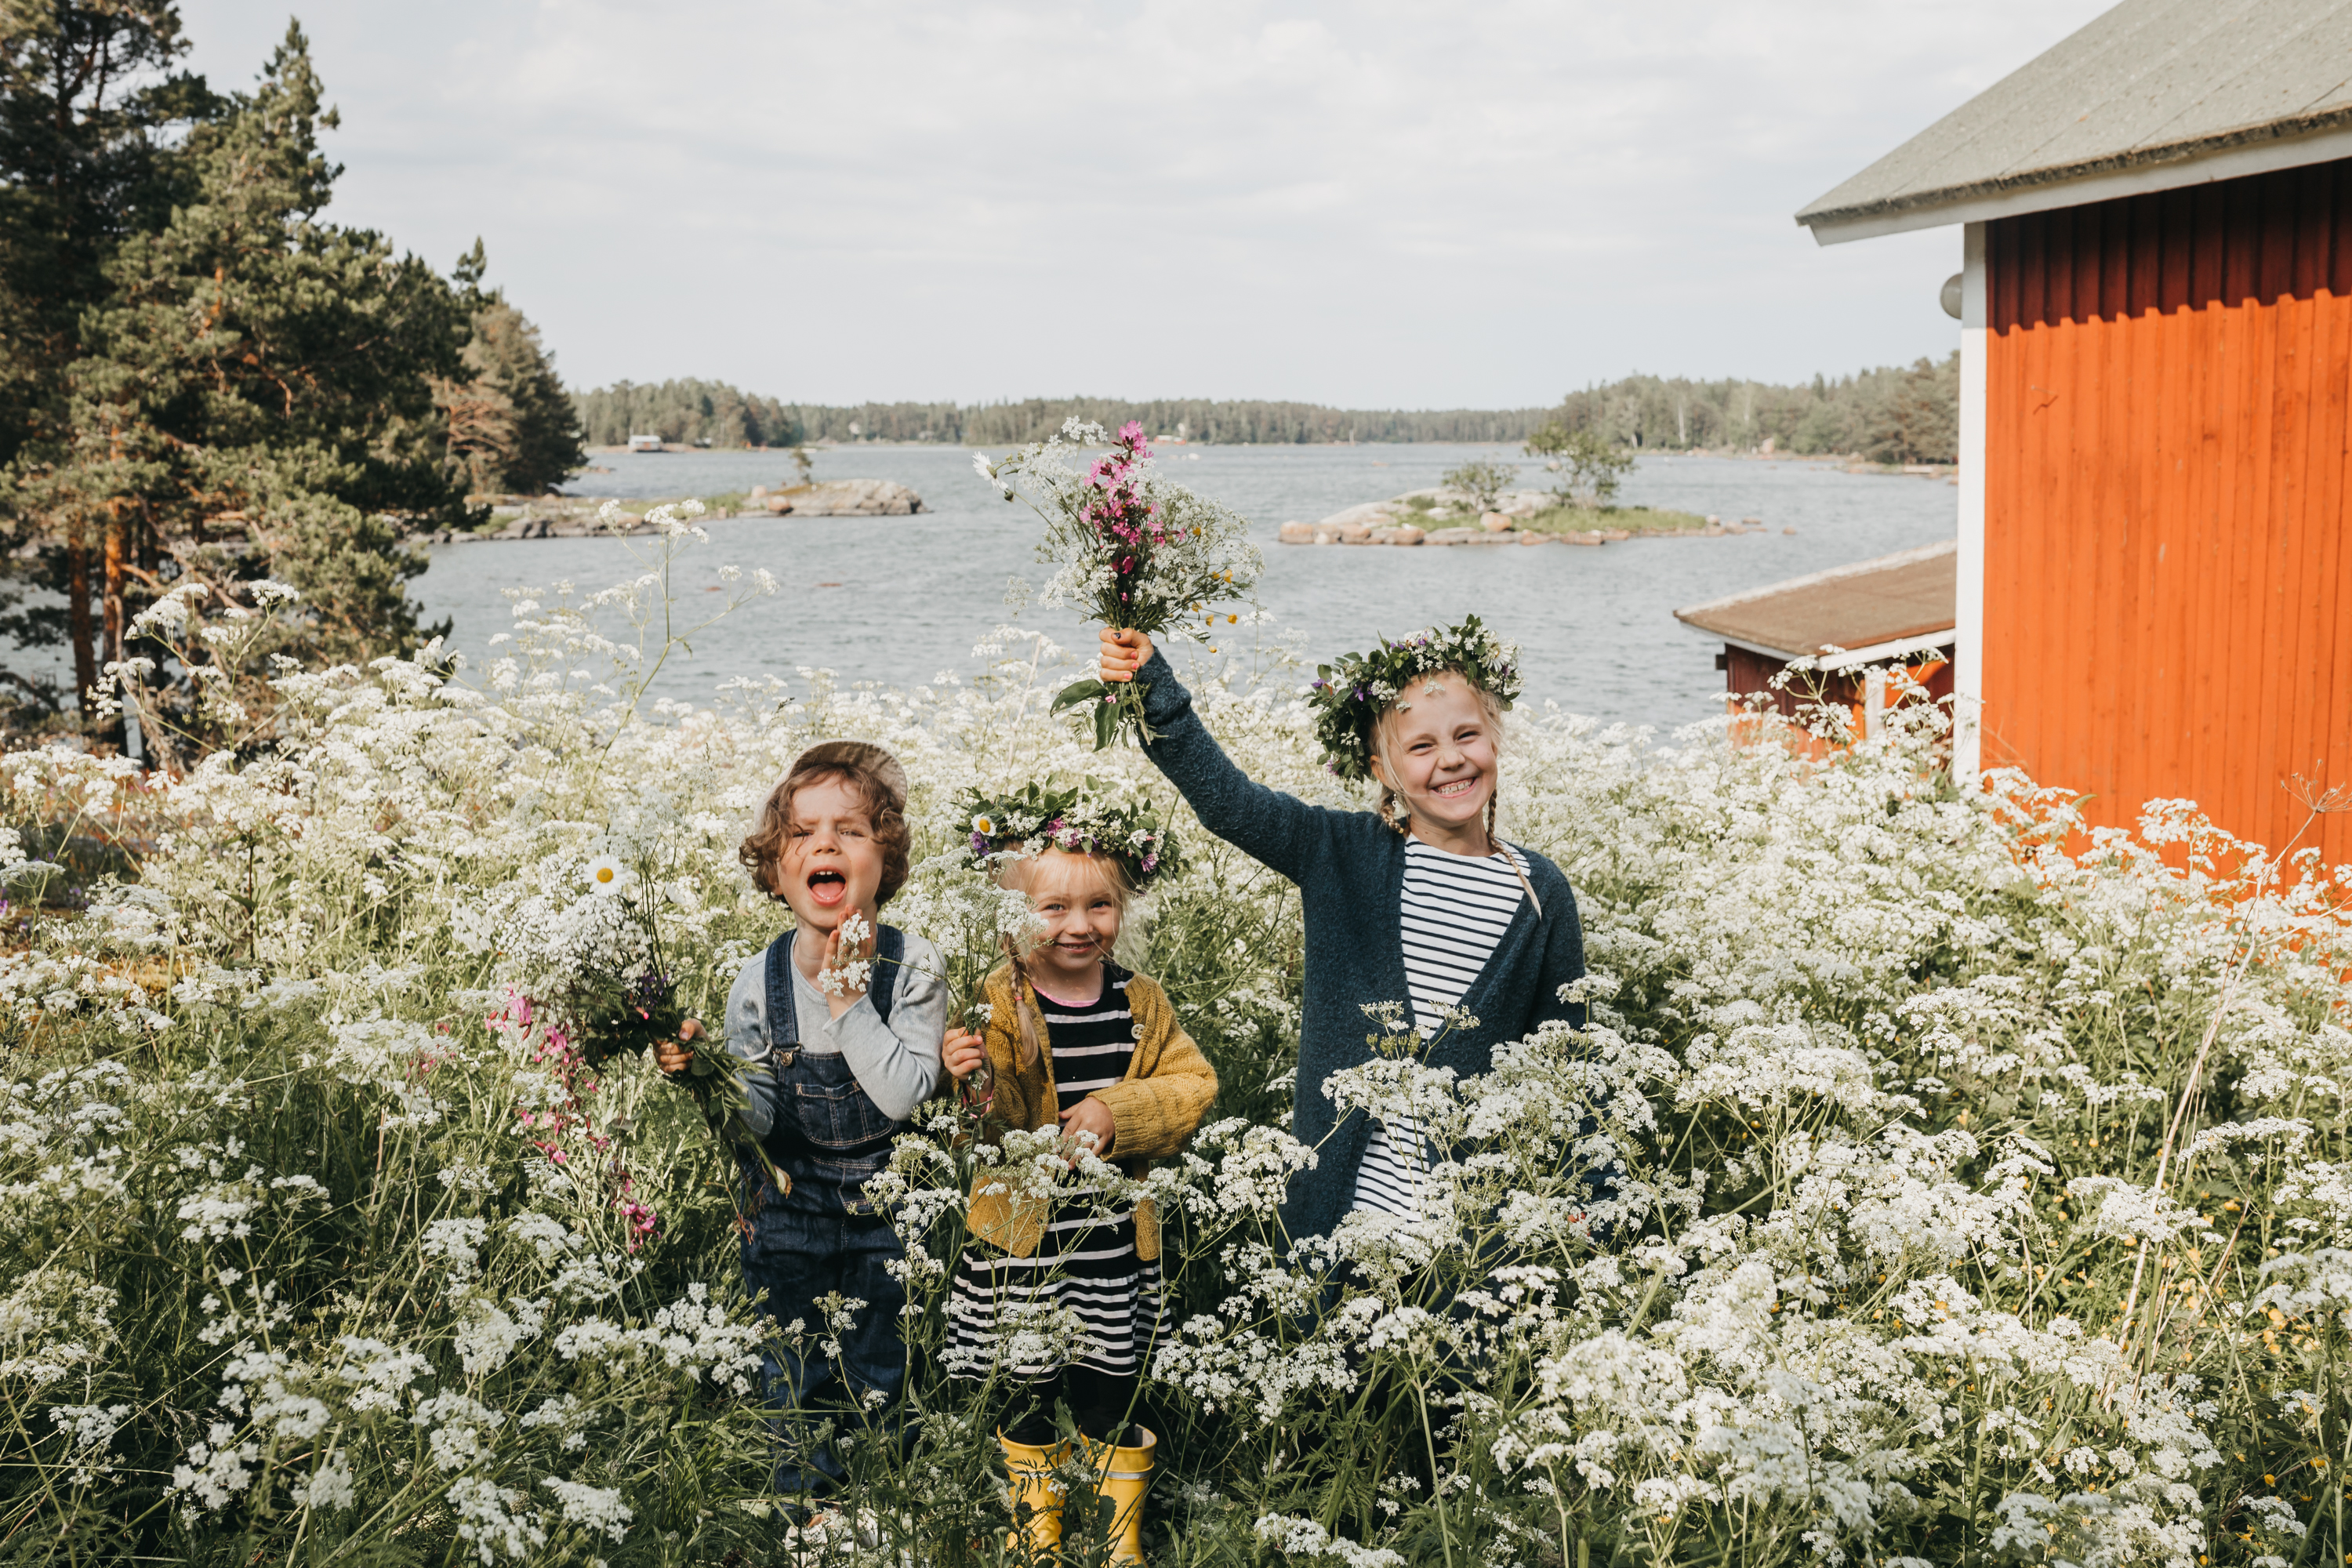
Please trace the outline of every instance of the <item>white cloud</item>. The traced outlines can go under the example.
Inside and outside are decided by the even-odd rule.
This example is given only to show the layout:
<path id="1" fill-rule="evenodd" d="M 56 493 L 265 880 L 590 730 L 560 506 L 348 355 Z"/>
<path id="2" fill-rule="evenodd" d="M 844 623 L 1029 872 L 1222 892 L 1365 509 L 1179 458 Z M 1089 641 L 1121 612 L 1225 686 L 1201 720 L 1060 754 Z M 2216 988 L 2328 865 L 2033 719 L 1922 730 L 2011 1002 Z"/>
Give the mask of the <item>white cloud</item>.
<path id="1" fill-rule="evenodd" d="M 335 209 L 446 265 L 480 232 L 497 280 L 541 324 L 574 380 L 702 374 L 803 400 L 1010 396 L 1067 392 L 1299 397 L 1359 405 L 1532 404 L 1632 369 L 1788 378 L 1949 350 L 1957 336 L 1935 299 L 1958 252 L 1956 230 L 1817 250 L 1792 211 L 2096 14 L 2093 4 L 1704 5 L 1276 4 L 784 5 L 721 0 L 655 7 L 598 0 L 412 0 L 314 9 L 303 17 L 344 128 L 331 145 L 348 168 Z M 247 81 L 284 22 L 268 6 L 189 0 L 197 65 L 222 86 Z"/>

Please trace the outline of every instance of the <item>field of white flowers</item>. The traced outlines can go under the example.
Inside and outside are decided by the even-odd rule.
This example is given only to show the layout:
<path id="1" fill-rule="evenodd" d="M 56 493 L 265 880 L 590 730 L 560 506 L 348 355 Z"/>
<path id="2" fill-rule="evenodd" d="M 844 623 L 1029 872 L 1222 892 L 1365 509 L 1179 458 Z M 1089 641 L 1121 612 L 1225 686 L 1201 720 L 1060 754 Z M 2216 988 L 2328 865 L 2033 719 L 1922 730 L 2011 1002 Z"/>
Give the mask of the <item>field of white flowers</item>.
<path id="1" fill-rule="evenodd" d="M 1192 866 L 1158 900 L 1151 963 L 1222 1075 L 1223 1098 L 1187 1160 L 1150 1178 L 1168 1224 L 1172 1324 L 1149 1390 L 1162 1443 L 1147 1542 L 1153 1563 L 2309 1563 L 2350 1562 L 2352 1157 L 2345 1131 L 2352 932 L 2309 858 L 2270 861 L 2171 807 L 2135 837 L 2074 834 L 2065 801 L 2013 778 L 1964 796 L 1934 774 L 1924 732 L 1811 764 L 1710 729 L 1662 742 L 1523 709 L 1513 719 L 1502 827 L 1567 870 L 1587 922 L 1592 1029 L 1527 1039 L 1486 1080 L 1454 1083 L 1389 1057 L 1334 1086 L 1374 1107 L 1406 1099 L 1468 1149 L 1427 1220 L 1358 1216 L 1323 1250 L 1284 1246 L 1272 1215 L 1285 1173 L 1314 1157 L 1286 1136 L 1300 936 L 1289 887 L 1193 830 Z M 997 633 L 984 679 L 893 692 L 733 682 L 694 709 L 631 698 L 671 641 L 660 561 L 614 594 L 526 597 L 499 664 L 452 673 L 434 655 L 276 678 L 273 742 L 193 755 L 173 779 L 58 748 L 0 759 L 10 883 L 0 1142 L 0 1559 L 11 1563 L 993 1563 L 1005 1560 L 989 1402 L 937 1364 L 971 1154 L 943 1107 L 892 1167 L 917 1252 L 908 1411 L 893 1432 L 840 1426 L 856 1475 L 841 1527 L 817 1537 L 771 1513 L 754 1317 L 741 1298 L 726 1158 L 686 1097 L 632 1058 L 589 1070 L 543 999 L 630 941 L 587 880 L 600 857 L 635 868 L 698 1007 L 781 926 L 733 859 L 753 804 L 807 742 L 852 735 L 891 746 L 913 778 L 919 857 L 952 844 L 951 796 L 1055 770 L 1159 780 L 1131 749 L 1097 755 L 1043 715 L 1070 669 L 1034 637 Z M 1335 804 L 1286 668 L 1200 679 L 1209 724 L 1255 776 Z M 993 943 L 943 864 L 919 872 L 889 916 L 936 939 L 967 980 Z M 266 619 L 184 602 L 172 629 L 223 661 Z M 1618 1161 L 1620 1194 L 1588 1220 L 1578 1177 Z M 1101 1560 L 1077 1491 L 1067 1560 Z"/>

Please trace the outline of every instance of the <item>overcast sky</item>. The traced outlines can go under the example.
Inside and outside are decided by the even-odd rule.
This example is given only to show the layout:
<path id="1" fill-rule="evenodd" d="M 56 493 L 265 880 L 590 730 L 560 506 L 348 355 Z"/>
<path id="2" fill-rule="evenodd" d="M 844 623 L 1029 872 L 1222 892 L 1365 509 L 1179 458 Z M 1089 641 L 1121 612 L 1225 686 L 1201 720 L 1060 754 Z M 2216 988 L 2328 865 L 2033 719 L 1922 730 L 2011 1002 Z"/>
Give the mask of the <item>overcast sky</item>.
<path id="1" fill-rule="evenodd" d="M 1093 395 L 1295 398 L 1364 408 L 1531 405 L 1633 371 L 1788 380 L 1949 352 L 1958 335 L 1937 294 L 1960 259 L 1957 228 L 1817 248 L 1792 212 L 2098 14 L 2100 0 L 1666 4 L 1480 3 L 800 4 L 797 0 L 336 0 L 298 11 L 342 125 L 328 147 L 346 167 L 331 216 L 382 230 L 445 269 L 480 235 L 497 283 L 540 325 L 573 384 L 698 374 L 803 403 Z M 247 84 L 286 27 L 286 9 L 248 0 L 182 0 L 196 65 L 220 88 Z"/>

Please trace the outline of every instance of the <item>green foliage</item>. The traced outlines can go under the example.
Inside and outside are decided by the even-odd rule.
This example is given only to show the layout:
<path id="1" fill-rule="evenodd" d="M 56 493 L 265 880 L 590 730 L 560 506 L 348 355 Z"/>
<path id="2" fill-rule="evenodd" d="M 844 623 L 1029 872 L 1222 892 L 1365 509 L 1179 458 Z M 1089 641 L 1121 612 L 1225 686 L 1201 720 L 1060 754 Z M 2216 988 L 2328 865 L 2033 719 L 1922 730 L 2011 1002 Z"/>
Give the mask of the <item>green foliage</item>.
<path id="1" fill-rule="evenodd" d="M 33 712 L 103 735 L 111 729 L 90 704 L 105 665 L 147 658 L 156 713 L 193 710 L 185 672 L 132 633 L 140 613 L 172 586 L 196 582 L 231 605 L 269 576 L 301 589 L 303 607 L 256 656 L 362 660 L 414 644 L 422 632 L 404 584 L 424 569 L 415 531 L 467 523 L 466 488 L 541 489 L 568 469 L 579 451 L 570 405 L 530 323 L 498 293 L 481 290 L 481 247 L 460 263 L 456 286 L 377 234 L 322 221 L 339 170 L 320 151 L 320 135 L 335 125 L 299 27 L 290 28 L 253 91 L 223 97 L 163 70 L 184 47 L 169 5 L 49 0 L 6 15 L 0 196 L 12 222 L 0 235 L 0 310 L 21 308 L 0 342 L 0 382 L 37 389 L 37 407 L 9 426 L 0 489 L 14 580 L 0 584 L 0 634 L 23 646 L 71 647 L 68 687 L 4 671 Z M 111 100 L 89 83 L 121 82 Z"/>
<path id="2" fill-rule="evenodd" d="M 1012 447 L 1049 438 L 1072 417 L 1114 429 L 1134 420 L 1152 435 L 1220 443 L 1305 444 L 1338 441 L 1497 441 L 1520 439 L 1539 422 L 1544 411 L 1359 411 L 1288 402 L 1186 400 L 1130 401 L 1101 398 L 1030 399 L 991 404 L 907 403 L 837 405 L 792 405 L 743 393 L 725 384 L 684 380 L 645 386 L 625 383 L 573 395 L 591 445 L 619 446 L 632 434 L 658 434 L 667 441 L 731 447 L 832 441 L 938 442 L 991 447 Z"/>
<path id="3" fill-rule="evenodd" d="M 1443 487 L 1456 491 L 1469 501 L 1472 510 L 1476 512 L 1492 511 L 1499 504 L 1502 495 L 1517 483 L 1517 469 L 1516 465 L 1479 458 L 1447 470 L 1441 478 Z"/>
<path id="4" fill-rule="evenodd" d="M 1678 510 L 1635 506 L 1581 506 L 1570 502 L 1549 506 L 1529 517 L 1516 520 L 1516 526 L 1522 530 L 1556 533 L 1576 533 L 1623 531 L 1638 535 L 1678 533 L 1702 530 L 1707 526 L 1705 516 Z"/>
<path id="5" fill-rule="evenodd" d="M 1635 460 L 1632 453 L 1610 445 L 1599 433 L 1591 429 L 1570 429 L 1554 420 L 1529 437 L 1524 449 L 1528 455 L 1543 458 L 1547 470 L 1560 476 L 1556 492 L 1564 502 L 1585 509 L 1604 509 L 1611 505 L 1624 476 L 1633 469 Z"/>
<path id="6" fill-rule="evenodd" d="M 85 353 L 85 317 L 107 294 L 106 263 L 124 237 L 159 226 L 187 191 L 184 162 L 172 154 L 172 143 L 218 107 L 201 79 L 172 68 L 188 47 L 171 0 L 24 0 L 0 9 L 0 524 L 9 548 L 0 554 L 0 636 L 22 644 L 74 645 L 76 679 L 65 692 L 53 679 L 0 670 L 21 700 L 15 721 L 35 727 L 59 727 L 63 700 L 97 677 L 97 648 L 89 588 L 99 552 L 87 529 L 30 516 L 10 497 L 9 468 L 22 452 L 59 442 L 69 421 L 65 369 Z"/>
<path id="7" fill-rule="evenodd" d="M 415 258 L 396 257 L 378 236 L 318 223 L 337 171 L 318 150 L 317 132 L 331 122 L 299 31 L 290 31 L 255 91 L 191 133 L 185 153 L 194 193 L 157 232 L 129 237 L 106 266 L 111 295 L 89 313 L 85 354 L 67 369 L 68 418 L 61 440 L 19 457 L 19 499 L 34 510 L 73 521 L 142 567 L 143 594 L 119 581 L 109 584 L 110 638 L 164 581 L 205 572 L 229 595 L 240 582 L 275 575 L 302 590 L 315 615 L 277 653 L 362 658 L 416 637 L 415 607 L 402 585 L 423 567 L 401 535 L 403 522 L 458 521 L 463 514 L 443 463 L 444 422 L 435 405 L 430 376 L 457 372 L 457 303 L 444 281 Z"/>
<path id="8" fill-rule="evenodd" d="M 448 455 L 460 484 L 471 494 L 541 493 L 551 489 L 583 462 L 583 439 L 577 413 L 534 326 L 498 291 L 482 293 L 478 287 L 486 261 L 479 240 L 454 274 L 470 300 L 469 337 L 459 355 L 461 376 L 435 380 L 434 392 L 446 419 Z"/>
<path id="9" fill-rule="evenodd" d="M 1949 461 L 1956 443 L 1957 358 L 1790 386 L 1737 380 L 1706 382 L 1641 375 L 1570 394 L 1554 408 L 1486 410 L 1350 410 L 1307 404 L 1248 400 L 1037 398 L 986 404 L 908 403 L 838 405 L 793 405 L 746 394 L 722 384 L 684 380 L 638 387 L 628 383 L 573 395 L 591 444 L 617 446 L 633 434 L 660 434 L 665 440 L 729 447 L 833 441 L 931 441 L 993 448 L 1046 439 L 1071 416 L 1113 428 L 1133 420 L 1152 436 L 1219 443 L 1302 444 L 1334 442 L 1530 442 L 1548 429 L 1594 432 L 1605 448 L 1752 447 L 1771 437 L 1782 450 L 1856 453 L 1882 461 Z"/>
<path id="10" fill-rule="evenodd" d="M 1148 434 L 1216 443 L 1287 444 L 1423 441 L 1475 442 L 1516 440 L 1540 417 L 1540 410 L 1352 410 L 1282 401 L 1168 399 L 1133 402 L 1115 399 L 1023 399 L 957 409 L 939 405 L 922 415 L 945 430 L 947 417 L 954 417 L 955 439 L 971 446 L 992 447 L 1044 438 L 1072 416 L 1113 428 L 1130 421 L 1140 423 Z M 803 410 L 812 434 L 839 437 L 845 423 L 855 417 L 868 433 L 905 426 L 894 406 L 856 410 Z"/>
<path id="11" fill-rule="evenodd" d="M 584 440 L 593 446 L 623 446 L 635 435 L 658 435 L 664 442 L 728 447 L 794 446 L 802 437 L 798 411 L 772 399 L 742 392 L 724 383 L 682 379 L 646 384 L 620 381 L 610 386 L 570 395 Z"/>
<path id="12" fill-rule="evenodd" d="M 121 238 L 160 226 L 187 186 L 167 142 L 217 109 L 202 79 L 173 68 L 188 48 L 172 0 L 22 0 L 0 11 L 0 468 L 27 441 L 38 441 L 59 420 L 58 377 L 80 353 L 81 313 L 108 292 L 104 264 Z"/>
<path id="13" fill-rule="evenodd" d="M 1952 462 L 1957 455 L 1958 353 L 1941 361 L 1920 360 L 1908 367 L 1883 367 L 1832 380 L 1817 375 L 1809 384 L 1780 385 L 1746 380 L 1701 381 L 1640 375 L 1569 394 L 1549 422 L 1570 432 L 1590 430 L 1609 446 L 1647 448 L 1755 448 L 1770 439 L 1777 449 L 1802 455 L 1849 454 L 1884 463 Z"/>

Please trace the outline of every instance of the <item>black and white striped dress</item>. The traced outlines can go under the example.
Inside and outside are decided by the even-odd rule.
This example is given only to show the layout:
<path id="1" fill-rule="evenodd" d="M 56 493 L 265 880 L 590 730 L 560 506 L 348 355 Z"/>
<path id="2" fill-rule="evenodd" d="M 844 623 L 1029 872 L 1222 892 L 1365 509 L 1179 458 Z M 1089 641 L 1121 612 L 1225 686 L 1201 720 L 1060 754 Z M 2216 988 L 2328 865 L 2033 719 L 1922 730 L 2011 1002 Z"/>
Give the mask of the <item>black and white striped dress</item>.
<path id="1" fill-rule="evenodd" d="M 1400 907 L 1401 937 L 1413 1023 L 1424 1044 L 1444 1026 L 1445 1010 L 1459 1004 L 1486 965 L 1516 914 L 1524 894 L 1521 879 L 1528 862 L 1507 845 L 1486 858 L 1457 855 L 1409 837 Z M 1418 1214 L 1427 1158 L 1419 1129 L 1402 1120 L 1391 1124 L 1374 1122 L 1358 1173 L 1351 1207 L 1406 1215 Z"/>
<path id="2" fill-rule="evenodd" d="M 1015 1258 L 976 1245 L 967 1251 L 955 1279 L 950 1307 L 958 1375 L 1040 1379 L 1058 1370 L 1056 1363 L 1003 1363 L 998 1352 L 1014 1325 L 1000 1325 L 1000 1316 L 1055 1304 L 1070 1310 L 1085 1326 L 1088 1342 L 1069 1363 L 1118 1377 L 1139 1375 L 1156 1341 L 1163 1305 L 1160 1264 L 1138 1257 L 1136 1225 L 1130 1210 L 1108 1217 L 1087 1205 L 1070 1203 L 1051 1212 L 1034 1256 Z M 1040 991 L 1035 993 L 1049 1044 L 1058 1114 L 1127 1076 L 1137 1041 L 1125 994 L 1130 973 L 1107 963 L 1104 994 L 1096 1005 L 1069 1005 Z"/>

